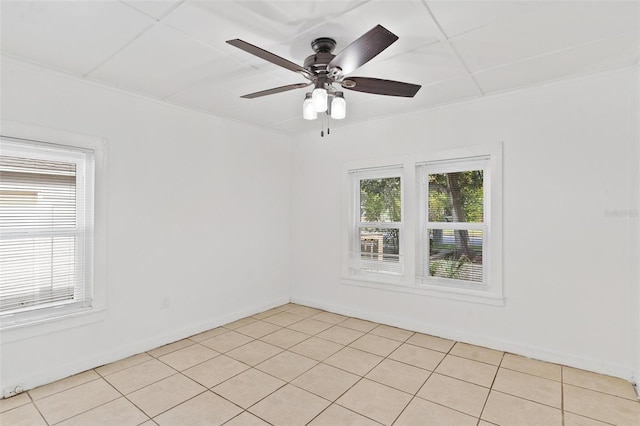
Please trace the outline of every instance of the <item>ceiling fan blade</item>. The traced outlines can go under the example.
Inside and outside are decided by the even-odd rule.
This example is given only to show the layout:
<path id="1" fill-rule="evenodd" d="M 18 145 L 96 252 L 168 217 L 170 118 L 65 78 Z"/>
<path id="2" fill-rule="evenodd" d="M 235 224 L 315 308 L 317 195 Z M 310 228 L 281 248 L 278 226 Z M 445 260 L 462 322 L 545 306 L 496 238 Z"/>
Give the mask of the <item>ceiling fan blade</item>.
<path id="1" fill-rule="evenodd" d="M 301 74 L 306 77 L 310 75 L 308 70 L 294 63 L 272 53 L 239 39 L 227 40 L 226 43 L 245 51 L 267 61 L 284 68 Z"/>
<path id="2" fill-rule="evenodd" d="M 306 87 L 313 83 L 296 83 L 298 84 L 293 84 L 270 89 L 249 94 L 241 96 L 242 98 L 251 99 L 264 96 L 278 93 Z"/>
<path id="3" fill-rule="evenodd" d="M 396 41 L 399 37 L 380 25 L 377 25 L 359 38 L 352 42 L 333 58 L 327 66 L 328 71 L 332 73 L 332 69 L 339 68 L 338 73 L 344 75 L 348 74 L 363 65 L 376 56 Z"/>
<path id="4" fill-rule="evenodd" d="M 364 77 L 348 77 L 340 83 L 343 88 L 356 91 L 374 94 L 405 97 L 414 97 L 415 95 L 422 86 L 413 84 L 396 81 L 372 78 Z"/>

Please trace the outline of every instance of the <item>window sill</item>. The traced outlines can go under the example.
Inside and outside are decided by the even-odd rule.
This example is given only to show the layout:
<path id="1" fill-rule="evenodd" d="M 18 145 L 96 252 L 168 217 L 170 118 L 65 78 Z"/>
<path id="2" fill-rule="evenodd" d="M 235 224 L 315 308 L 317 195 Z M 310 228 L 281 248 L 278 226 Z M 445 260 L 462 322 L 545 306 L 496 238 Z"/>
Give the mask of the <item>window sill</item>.
<path id="1" fill-rule="evenodd" d="M 106 307 L 95 307 L 91 308 L 79 309 L 61 315 L 45 317 L 34 317 L 13 319 L 9 318 L 0 320 L 0 331 L 2 334 L 2 343 L 5 343 L 22 340 L 42 335 L 82 326 L 101 321 L 106 320 Z"/>
<path id="2" fill-rule="evenodd" d="M 346 285 L 378 289 L 378 290 L 398 292 L 440 298 L 496 306 L 505 306 L 505 298 L 501 295 L 496 295 L 486 291 L 463 288 L 449 287 L 422 284 L 410 285 L 403 283 L 369 279 L 369 278 L 353 276 L 342 276 L 342 283 Z"/>

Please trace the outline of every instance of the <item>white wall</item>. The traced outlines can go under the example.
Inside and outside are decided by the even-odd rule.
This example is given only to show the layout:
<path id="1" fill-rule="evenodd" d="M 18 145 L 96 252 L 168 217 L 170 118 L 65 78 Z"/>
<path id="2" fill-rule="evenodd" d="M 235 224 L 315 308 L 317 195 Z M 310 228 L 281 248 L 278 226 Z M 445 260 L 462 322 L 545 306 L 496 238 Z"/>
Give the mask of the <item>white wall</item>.
<path id="1" fill-rule="evenodd" d="M 638 114 L 638 106 L 630 101 L 637 89 L 637 67 L 552 83 L 547 85 L 412 114 L 333 129 L 330 137 L 320 138 L 316 132 L 302 135 L 293 146 L 292 300 L 395 325 L 627 378 L 639 369 L 638 248 L 631 228 L 637 227 L 638 215 L 612 216 L 611 212 L 637 210 L 637 156 L 638 136 L 630 124 Z M 500 142 L 504 141 L 503 269 L 506 306 L 496 307 L 452 300 L 345 285 L 340 280 L 340 222 L 345 219 L 341 201 L 341 166 L 346 162 Z"/>
<path id="2" fill-rule="evenodd" d="M 2 59 L 2 119 L 99 137 L 106 141 L 108 202 L 106 211 L 107 233 L 106 256 L 99 257 L 96 268 L 106 279 L 107 312 L 105 320 L 84 326 L 8 342 L 5 333 L 1 348 L 1 390 L 19 383 L 28 388 L 149 349 L 288 301 L 290 277 L 290 137 L 222 120 L 82 81 L 7 58 Z M 159 309 L 163 297 L 169 297 L 169 309 Z"/>

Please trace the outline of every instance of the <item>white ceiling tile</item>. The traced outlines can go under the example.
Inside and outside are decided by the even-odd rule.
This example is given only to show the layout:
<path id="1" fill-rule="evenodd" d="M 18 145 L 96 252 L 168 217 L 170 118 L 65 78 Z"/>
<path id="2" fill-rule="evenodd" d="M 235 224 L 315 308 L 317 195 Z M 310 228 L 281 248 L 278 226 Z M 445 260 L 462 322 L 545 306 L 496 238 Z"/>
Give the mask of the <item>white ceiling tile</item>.
<path id="1" fill-rule="evenodd" d="M 542 56 L 477 73 L 474 77 L 483 90 L 487 93 L 507 90 L 519 87 L 537 84 L 552 80 L 635 64 L 640 56 L 638 36 L 637 32 L 632 31 L 588 45 L 584 45 L 571 49 Z"/>
<path id="2" fill-rule="evenodd" d="M 201 110 L 211 112 L 223 116 L 229 116 L 231 111 L 236 111 L 240 109 L 265 100 L 284 95 L 277 94 L 258 99 L 247 99 L 241 98 L 242 95 L 281 86 L 282 82 L 258 71 L 247 68 L 239 68 L 243 70 L 236 75 L 221 79 L 209 78 L 171 96 L 167 99 L 173 102 L 194 107 Z M 305 91 L 297 90 L 298 95 L 302 101 Z M 248 113 L 243 119 L 250 122 Z M 243 117 L 241 113 L 236 115 Z"/>
<path id="3" fill-rule="evenodd" d="M 1 48 L 3 52 L 76 74 L 84 75 L 116 52 L 151 24 L 152 20 L 120 2 L 53 1 L 49 2 L 9 2 L 3 1 L 1 17 Z"/>
<path id="4" fill-rule="evenodd" d="M 463 33 L 512 16 L 529 12 L 544 5 L 543 1 L 509 0 L 494 0 L 486 1 L 482 0 L 464 1 L 438 0 L 440 1 L 428 1 L 427 4 L 439 24 L 445 33 L 449 38 Z"/>
<path id="5" fill-rule="evenodd" d="M 180 0 L 122 0 L 126 3 L 148 15 L 156 19 L 162 18 L 162 16 L 182 1 Z"/>
<path id="6" fill-rule="evenodd" d="M 219 53 L 205 45 L 173 29 L 158 24 L 148 31 L 92 73 L 89 78 L 100 80 L 120 87 L 134 90 L 158 97 L 165 97 L 185 88 L 205 78 L 218 75 L 222 77 L 232 74 L 232 70 L 239 65 L 230 58 Z"/>
<path id="7" fill-rule="evenodd" d="M 594 41 L 638 28 L 640 16 L 639 10 L 640 2 L 619 1 L 595 1 L 591 2 L 575 1 L 551 2 L 529 14 L 519 15 L 513 19 L 484 27 L 452 39 L 452 44 L 464 59 L 470 70 L 474 72 L 505 64 Z"/>
<path id="8" fill-rule="evenodd" d="M 466 75 L 466 71 L 447 43 L 438 42 L 380 61 L 373 60 L 353 73 L 363 76 L 395 80 L 423 85 L 428 85 L 440 81 Z"/>

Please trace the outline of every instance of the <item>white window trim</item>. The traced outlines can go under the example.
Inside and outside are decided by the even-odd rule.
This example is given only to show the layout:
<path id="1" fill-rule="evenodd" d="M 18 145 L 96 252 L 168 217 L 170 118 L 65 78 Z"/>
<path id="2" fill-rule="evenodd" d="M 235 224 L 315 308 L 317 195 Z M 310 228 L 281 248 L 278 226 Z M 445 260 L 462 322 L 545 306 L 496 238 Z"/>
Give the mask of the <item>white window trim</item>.
<path id="1" fill-rule="evenodd" d="M 6 318 L 0 324 L 3 342 L 11 342 L 104 320 L 106 316 L 106 219 L 107 198 L 106 177 L 106 144 L 104 140 L 99 138 L 47 128 L 3 120 L 0 124 L 0 134 L 5 137 L 79 148 L 93 150 L 95 155 L 94 196 L 93 268 L 93 302 L 91 307 L 71 310 L 60 309 L 60 314 L 55 316 L 29 315 L 16 315 L 16 319 Z"/>
<path id="2" fill-rule="evenodd" d="M 470 302 L 499 306 L 503 306 L 505 301 L 503 287 L 502 260 L 502 142 L 440 151 L 419 153 L 400 157 L 356 161 L 343 164 L 342 177 L 343 218 L 341 230 L 342 234 L 342 280 L 343 284 Z M 487 209 L 485 223 L 489 228 L 487 235 L 486 245 L 483 249 L 487 251 L 486 275 L 486 287 L 460 285 L 452 285 L 451 280 L 444 280 L 446 285 L 434 284 L 432 280 L 422 278 L 422 264 L 419 258 L 423 223 L 420 219 L 421 198 L 419 180 L 417 170 L 420 165 L 439 161 L 448 162 L 455 160 L 474 159 L 480 157 L 488 157 L 487 169 L 489 176 L 489 182 L 485 189 L 488 193 L 485 208 Z M 349 270 L 349 253 L 352 242 L 351 238 L 354 199 L 351 175 L 354 171 L 362 171 L 366 169 L 380 169 L 391 167 L 403 167 L 403 218 L 405 256 L 404 273 L 401 277 L 388 274 L 371 273 L 354 275 Z"/>

